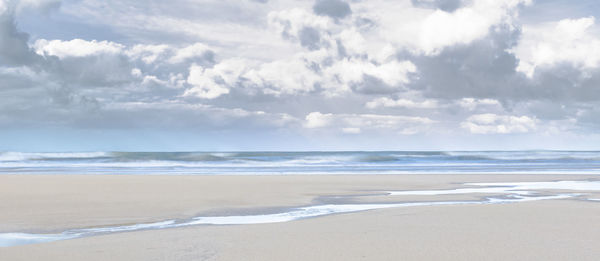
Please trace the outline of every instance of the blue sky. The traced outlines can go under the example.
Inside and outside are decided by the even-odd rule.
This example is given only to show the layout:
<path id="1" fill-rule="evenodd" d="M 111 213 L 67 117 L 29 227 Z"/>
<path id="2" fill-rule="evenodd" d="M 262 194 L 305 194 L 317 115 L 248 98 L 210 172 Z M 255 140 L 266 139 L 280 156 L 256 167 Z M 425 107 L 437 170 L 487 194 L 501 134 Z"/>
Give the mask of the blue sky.
<path id="1" fill-rule="evenodd" d="M 600 142 L 600 33 L 597 18 L 600 8 L 598 1 L 464 0 L 324 0 L 308 1 L 286 0 L 176 0 L 172 1 L 96 0 L 0 0 L 0 150 L 21 151 L 162 150 L 344 150 L 597 149 Z"/>

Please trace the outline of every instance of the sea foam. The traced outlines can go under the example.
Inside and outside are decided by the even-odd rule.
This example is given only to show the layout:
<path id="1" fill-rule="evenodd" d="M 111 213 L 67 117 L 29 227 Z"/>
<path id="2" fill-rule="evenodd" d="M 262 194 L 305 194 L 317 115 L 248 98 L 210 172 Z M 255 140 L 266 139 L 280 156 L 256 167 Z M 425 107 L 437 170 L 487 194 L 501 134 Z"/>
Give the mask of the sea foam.
<path id="1" fill-rule="evenodd" d="M 600 191 L 600 181 L 555 181 L 553 182 L 523 182 L 501 183 L 469 183 L 463 184 L 469 186 L 479 186 L 474 188 L 461 188 L 445 190 L 431 190 L 409 191 L 388 191 L 389 195 L 399 196 L 400 195 L 439 195 L 462 194 L 480 193 L 481 194 L 506 193 L 519 194 L 523 195 L 530 194 L 532 190 L 553 190 L 596 191 Z"/>

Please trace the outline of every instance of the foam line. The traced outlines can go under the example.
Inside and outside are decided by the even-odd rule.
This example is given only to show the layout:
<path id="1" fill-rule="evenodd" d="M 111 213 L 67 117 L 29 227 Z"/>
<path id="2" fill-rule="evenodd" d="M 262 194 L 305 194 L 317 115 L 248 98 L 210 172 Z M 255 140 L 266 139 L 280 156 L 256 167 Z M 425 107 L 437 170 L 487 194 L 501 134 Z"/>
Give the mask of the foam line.
<path id="1" fill-rule="evenodd" d="M 39 234 L 17 233 L 0 233 L 0 247 L 12 246 L 29 244 L 49 242 L 76 238 L 101 234 L 134 231 L 148 229 L 156 229 L 172 227 L 175 222 L 176 221 L 171 220 L 167 221 L 123 226 L 105 227 L 96 228 L 76 229 L 68 230 L 58 234 Z"/>
<path id="2" fill-rule="evenodd" d="M 334 214 L 356 212 L 369 210 L 391 208 L 397 207 L 442 205 L 459 204 L 469 202 L 424 202 L 422 203 L 381 204 L 349 204 L 337 205 L 333 204 L 313 206 L 300 208 L 287 212 L 274 214 L 245 216 L 232 216 L 210 217 L 198 217 L 186 224 L 194 225 L 199 224 L 228 225 L 243 224 L 252 224 L 275 223 L 286 222 L 301 219 Z"/>
<path id="3" fill-rule="evenodd" d="M 551 182 L 523 182 L 501 183 L 468 183 L 464 185 L 481 186 L 487 186 L 485 187 L 494 186 L 511 187 L 516 190 L 559 190 L 590 191 L 600 191 L 600 181 L 555 181 Z"/>
<path id="4" fill-rule="evenodd" d="M 80 236 L 77 235 L 55 234 L 39 234 L 17 233 L 0 233 L 0 247 L 5 247 L 21 245 L 40 243 L 49 242 L 75 238 Z"/>
<path id="5" fill-rule="evenodd" d="M 167 228 L 172 226 L 176 222 L 173 220 L 151 223 L 139 224 L 123 226 L 109 227 L 93 228 L 83 229 L 71 230 L 72 234 L 77 234 L 81 235 L 90 234 L 109 233 L 124 232 L 140 230 L 147 229 L 154 229 Z"/>
<path id="6" fill-rule="evenodd" d="M 556 181 L 552 182 L 523 182 L 501 183 L 466 183 L 467 186 L 478 186 L 484 188 L 464 188 L 445 190 L 432 190 L 410 191 L 388 191 L 389 195 L 397 196 L 400 195 L 442 195 L 479 193 L 481 194 L 506 193 L 524 195 L 533 194 L 532 190 L 561 190 L 584 191 L 600 191 L 600 181 Z"/>
<path id="7" fill-rule="evenodd" d="M 473 194 L 477 193 L 482 194 L 503 193 L 520 194 L 526 195 L 532 193 L 528 191 L 520 191 L 516 190 L 512 187 L 493 187 L 485 188 L 464 188 L 445 190 L 432 190 L 410 191 L 388 191 L 387 193 L 392 196 L 409 195 L 442 195 L 465 194 Z"/>

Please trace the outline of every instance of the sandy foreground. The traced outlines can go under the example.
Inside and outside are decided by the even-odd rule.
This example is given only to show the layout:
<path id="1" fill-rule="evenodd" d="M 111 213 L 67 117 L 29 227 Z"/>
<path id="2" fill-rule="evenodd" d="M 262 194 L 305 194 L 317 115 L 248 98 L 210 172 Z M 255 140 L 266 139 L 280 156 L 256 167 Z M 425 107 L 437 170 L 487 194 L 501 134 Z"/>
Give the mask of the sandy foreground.
<path id="1" fill-rule="evenodd" d="M 600 260 L 600 201 L 586 201 L 579 199 L 562 199 L 495 205 L 457 205 L 396 208 L 332 215 L 281 223 L 246 225 L 201 225 L 181 228 L 120 233 L 29 245 L 0 248 L 0 260 Z M 111 226 L 190 218 L 195 216 L 270 213 L 284 208 L 328 203 L 335 199 L 340 203 L 365 203 L 464 200 L 476 200 L 485 195 L 476 194 L 433 196 L 383 196 L 383 191 L 441 189 L 457 188 L 468 182 L 502 182 L 580 180 L 600 180 L 600 176 L 582 175 L 487 175 L 408 175 L 262 176 L 214 176 L 24 175 L 0 175 L 0 233 L 15 232 L 50 233 L 76 228 Z M 600 198 L 599 193 L 579 191 L 591 198 Z M 347 197 L 333 198 L 334 194 Z"/>

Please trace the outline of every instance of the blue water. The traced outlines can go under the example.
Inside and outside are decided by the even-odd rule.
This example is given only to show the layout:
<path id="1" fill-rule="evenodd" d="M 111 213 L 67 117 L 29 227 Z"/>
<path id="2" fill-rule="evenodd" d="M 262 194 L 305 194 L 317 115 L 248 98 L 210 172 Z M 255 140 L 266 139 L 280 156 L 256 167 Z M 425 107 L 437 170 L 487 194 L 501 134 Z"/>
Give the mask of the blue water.
<path id="1" fill-rule="evenodd" d="M 46 153 L 0 152 L 0 174 L 178 174 L 205 174 L 209 175 L 228 174 L 246 174 L 250 175 L 265 174 L 379 174 L 462 173 L 565 173 L 600 174 L 600 151 L 411 151 L 388 151 L 360 152 L 355 152 L 94 152 Z"/>

